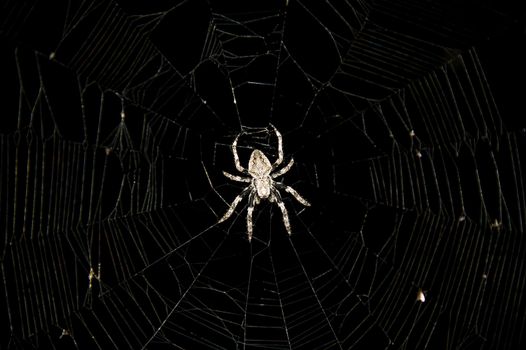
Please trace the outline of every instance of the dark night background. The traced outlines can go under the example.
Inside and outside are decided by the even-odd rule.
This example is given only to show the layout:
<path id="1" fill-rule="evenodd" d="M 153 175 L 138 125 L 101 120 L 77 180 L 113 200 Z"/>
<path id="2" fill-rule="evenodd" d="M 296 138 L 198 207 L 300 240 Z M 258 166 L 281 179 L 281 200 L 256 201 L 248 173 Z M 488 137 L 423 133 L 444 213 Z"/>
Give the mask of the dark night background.
<path id="1" fill-rule="evenodd" d="M 524 188 L 526 132 L 524 101 L 526 97 L 526 7 L 518 1 L 357 1 L 234 1 L 0 0 L 0 212 L 1 248 L 0 349 L 64 348 L 245 349 L 515 349 L 526 345 L 526 193 Z M 275 160 L 277 149 L 271 123 L 283 133 L 285 162 L 294 157 L 295 167 L 282 178 L 313 204 L 307 209 L 282 192 L 294 234 L 287 236 L 278 208 L 265 202 L 255 207 L 253 242 L 246 241 L 246 201 L 225 223 L 216 223 L 243 187 L 224 178 L 220 171 L 235 172 L 230 146 L 241 131 L 239 150 L 243 165 L 256 147 Z M 416 300 L 422 290 L 426 302 Z"/>

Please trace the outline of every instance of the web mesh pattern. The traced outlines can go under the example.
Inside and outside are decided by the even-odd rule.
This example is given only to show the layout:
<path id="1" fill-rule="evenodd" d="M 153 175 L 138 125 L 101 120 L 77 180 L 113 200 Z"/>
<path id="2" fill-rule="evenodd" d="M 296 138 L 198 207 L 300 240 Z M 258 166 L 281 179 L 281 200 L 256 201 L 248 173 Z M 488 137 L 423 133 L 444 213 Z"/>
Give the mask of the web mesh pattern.
<path id="1" fill-rule="evenodd" d="M 502 72 L 525 73 L 516 69 L 523 56 L 506 55 L 504 39 L 513 40 L 517 22 L 494 6 L 452 5 L 445 1 L 340 1 L 310 2 L 293 0 L 241 2 L 197 1 L 161 1 L 153 3 L 102 0 L 45 2 L 9 0 L 0 4 L 0 76 L 2 111 L 0 127 L 0 272 L 2 279 L 0 347 L 8 349 L 36 348 L 315 349 L 506 349 L 524 345 L 526 264 L 524 163 L 525 123 L 514 118 L 521 99 L 504 89 Z M 287 235 L 278 206 L 264 201 L 254 209 L 254 238 L 248 243 L 246 231 L 246 199 L 226 222 L 217 223 L 244 185 L 223 178 L 222 171 L 236 174 L 231 146 L 238 133 L 240 162 L 246 167 L 252 150 L 261 150 L 273 163 L 278 149 L 271 123 L 283 134 L 285 163 L 293 157 L 296 165 L 279 180 L 299 191 L 313 206 L 307 208 L 283 193 L 293 233 Z"/>

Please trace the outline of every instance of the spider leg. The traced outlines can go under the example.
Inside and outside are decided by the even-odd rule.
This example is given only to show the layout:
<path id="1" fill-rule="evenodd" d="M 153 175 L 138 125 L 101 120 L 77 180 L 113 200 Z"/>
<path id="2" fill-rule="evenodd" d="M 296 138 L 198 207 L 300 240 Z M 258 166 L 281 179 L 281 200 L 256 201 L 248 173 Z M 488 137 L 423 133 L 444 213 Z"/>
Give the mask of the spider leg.
<path id="1" fill-rule="evenodd" d="M 294 159 L 291 159 L 287 165 L 275 173 L 273 174 L 271 174 L 271 178 L 273 178 L 273 179 L 281 176 L 289 171 L 292 167 L 294 163 Z"/>
<path id="2" fill-rule="evenodd" d="M 282 214 L 282 219 L 285 227 L 289 235 L 293 234 L 292 233 L 287 209 L 286 209 L 285 205 L 282 200 L 280 193 L 276 190 L 275 191 L 274 189 L 272 198 L 269 200 L 272 202 L 276 202 L 276 203 L 280 209 Z"/>
<path id="3" fill-rule="evenodd" d="M 237 149 L 237 144 L 239 137 L 242 134 L 238 134 L 235 139 L 232 145 L 232 150 L 234 158 L 235 166 L 238 171 L 242 173 L 246 173 L 247 171 L 241 165 L 238 154 Z"/>
<path id="4" fill-rule="evenodd" d="M 306 206 L 311 206 L 311 204 L 305 199 L 295 190 L 291 187 L 278 182 L 275 182 L 278 188 L 282 188 L 283 189 L 288 193 L 292 195 L 295 199 L 303 205 Z"/>
<path id="5" fill-rule="evenodd" d="M 218 222 L 219 223 L 220 223 L 228 219 L 233 213 L 238 204 L 240 203 L 243 198 L 252 188 L 251 184 L 245 188 L 234 200 L 227 211 L 221 218 Z"/>
<path id="6" fill-rule="evenodd" d="M 248 183 L 252 182 L 250 178 L 248 178 L 236 175 L 231 174 L 225 171 L 223 171 L 223 175 L 231 180 L 239 182 Z"/>
<path id="7" fill-rule="evenodd" d="M 247 216 L 246 220 L 247 224 L 247 231 L 249 243 L 251 241 L 253 234 L 253 216 L 254 206 L 258 204 L 257 197 L 254 197 L 254 191 L 253 189 L 249 197 L 249 206 L 247 210 Z"/>
<path id="8" fill-rule="evenodd" d="M 278 140 L 278 157 L 277 159 L 272 166 L 274 168 L 278 167 L 283 161 L 284 156 L 283 153 L 283 145 L 282 136 L 281 134 L 274 125 L 270 124 L 270 125 L 274 130 L 276 136 Z"/>
<path id="9" fill-rule="evenodd" d="M 285 205 L 282 201 L 280 201 L 277 203 L 282 213 L 283 222 L 286 229 L 289 235 L 293 234 L 292 233 L 288 216 L 287 208 L 286 210 Z"/>

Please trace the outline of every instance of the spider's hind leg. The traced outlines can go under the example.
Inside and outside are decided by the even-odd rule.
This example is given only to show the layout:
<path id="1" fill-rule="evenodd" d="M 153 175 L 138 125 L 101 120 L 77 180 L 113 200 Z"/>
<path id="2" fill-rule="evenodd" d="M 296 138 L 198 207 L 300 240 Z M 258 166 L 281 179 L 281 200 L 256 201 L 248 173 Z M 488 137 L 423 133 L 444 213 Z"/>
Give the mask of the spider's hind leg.
<path id="1" fill-rule="evenodd" d="M 282 200 L 280 193 L 276 190 L 274 190 L 272 195 L 270 199 L 271 202 L 275 202 L 281 210 L 283 223 L 289 235 L 293 234 L 292 233 L 290 222 L 288 215 L 288 212 Z"/>
<path id="2" fill-rule="evenodd" d="M 282 213 L 283 222 L 286 229 L 289 235 L 293 234 L 292 233 L 287 210 L 285 207 L 285 205 L 283 202 L 279 202 L 277 203 Z"/>
<path id="3" fill-rule="evenodd" d="M 286 192 L 290 194 L 300 203 L 305 206 L 311 206 L 311 204 L 305 199 L 295 190 L 291 187 L 283 184 L 279 182 L 275 182 L 276 186 L 281 189 L 285 190 Z"/>
<path id="4" fill-rule="evenodd" d="M 253 234 L 253 212 L 255 207 L 259 202 L 259 201 L 258 197 L 254 195 L 255 191 L 253 189 L 249 196 L 248 202 L 249 206 L 247 210 L 247 215 L 246 219 L 247 227 L 247 233 L 249 242 L 251 241 Z"/>

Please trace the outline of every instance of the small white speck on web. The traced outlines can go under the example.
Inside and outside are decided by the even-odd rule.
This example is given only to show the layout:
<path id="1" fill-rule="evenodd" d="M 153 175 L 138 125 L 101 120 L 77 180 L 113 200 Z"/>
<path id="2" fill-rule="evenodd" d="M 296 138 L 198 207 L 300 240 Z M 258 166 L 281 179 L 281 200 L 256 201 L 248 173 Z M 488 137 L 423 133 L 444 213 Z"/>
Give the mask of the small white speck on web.
<path id="1" fill-rule="evenodd" d="M 502 226 L 502 222 L 497 219 L 496 219 L 490 224 L 490 228 L 493 230 L 500 230 Z"/>
<path id="2" fill-rule="evenodd" d="M 420 288 L 419 288 L 417 293 L 417 297 L 416 300 L 422 303 L 424 303 L 426 300 L 425 294 L 423 290 Z"/>
<path id="3" fill-rule="evenodd" d="M 237 105 L 237 101 L 234 88 L 235 87 L 231 87 L 231 90 L 233 98 L 233 103 Z"/>

